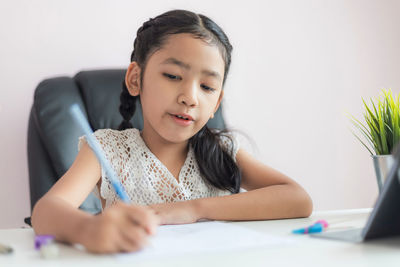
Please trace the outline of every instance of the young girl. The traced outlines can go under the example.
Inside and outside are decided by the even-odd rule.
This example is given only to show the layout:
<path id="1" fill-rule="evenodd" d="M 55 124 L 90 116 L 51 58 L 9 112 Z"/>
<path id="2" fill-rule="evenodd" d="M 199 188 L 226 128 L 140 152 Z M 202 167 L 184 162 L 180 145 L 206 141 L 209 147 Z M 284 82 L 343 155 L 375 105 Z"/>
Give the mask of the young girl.
<path id="1" fill-rule="evenodd" d="M 80 139 L 80 151 L 72 166 L 46 194 L 35 205 L 32 216 L 32 223 L 36 234 L 52 234 L 60 241 L 83 244 L 89 251 L 100 253 L 128 251 L 135 251 L 145 246 L 149 236 L 154 234 L 159 224 L 175 224 L 192 223 L 201 219 L 218 220 L 261 220 L 310 216 L 313 204 L 307 193 L 293 180 L 258 161 L 238 146 L 236 139 L 229 132 L 207 129 L 206 124 L 217 110 L 224 95 L 223 87 L 230 67 L 232 46 L 222 29 L 207 17 L 182 10 L 172 10 L 144 23 L 137 32 L 130 64 L 127 70 L 121 97 L 120 111 L 124 119 L 119 130 L 104 129 L 96 131 L 95 135 L 131 199 L 131 205 L 120 202 L 96 157 L 83 138 Z M 98 190 L 104 211 L 98 215 L 87 214 L 77 208 L 93 189 Z M 144 126 L 142 131 L 133 128 L 129 122 L 135 111 L 135 100 L 139 97 L 142 106 Z M 240 188 L 245 188 L 247 192 L 238 193 Z"/>

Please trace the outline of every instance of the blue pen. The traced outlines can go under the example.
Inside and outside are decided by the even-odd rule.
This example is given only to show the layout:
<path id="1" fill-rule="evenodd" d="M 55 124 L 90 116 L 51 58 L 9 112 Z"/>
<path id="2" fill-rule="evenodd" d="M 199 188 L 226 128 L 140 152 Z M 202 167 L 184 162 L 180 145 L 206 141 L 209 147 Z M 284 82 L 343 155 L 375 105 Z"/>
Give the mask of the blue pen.
<path id="1" fill-rule="evenodd" d="M 322 232 L 324 229 L 328 227 L 328 223 L 324 220 L 318 220 L 317 222 L 310 226 L 298 229 L 293 230 L 292 233 L 297 234 L 303 234 L 318 233 Z"/>
<path id="2" fill-rule="evenodd" d="M 86 136 L 86 140 L 100 162 L 104 169 L 114 189 L 121 200 L 126 203 L 130 203 L 131 202 L 129 197 L 124 189 L 115 172 L 106 158 L 101 148 L 101 147 L 96 138 L 93 137 L 93 132 L 90 127 L 88 123 L 81 110 L 77 104 L 73 104 L 69 110 L 72 116 L 76 122 L 81 128 Z"/>
<path id="3" fill-rule="evenodd" d="M 324 228 L 323 228 L 322 224 L 318 223 L 304 228 L 297 229 L 292 231 L 292 233 L 296 234 L 300 234 L 317 233 L 322 232 Z"/>

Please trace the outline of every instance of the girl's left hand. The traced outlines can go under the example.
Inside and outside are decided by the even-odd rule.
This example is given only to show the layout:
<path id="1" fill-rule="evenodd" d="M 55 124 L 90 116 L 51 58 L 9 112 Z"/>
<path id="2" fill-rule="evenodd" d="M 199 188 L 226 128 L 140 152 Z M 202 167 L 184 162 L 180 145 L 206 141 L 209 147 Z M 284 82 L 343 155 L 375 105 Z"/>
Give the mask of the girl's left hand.
<path id="1" fill-rule="evenodd" d="M 196 208 L 193 199 L 192 201 L 188 201 L 168 203 L 163 203 L 159 204 L 149 205 L 149 207 L 155 211 L 160 220 L 160 224 L 184 224 L 193 223 L 199 220 L 200 218 Z"/>

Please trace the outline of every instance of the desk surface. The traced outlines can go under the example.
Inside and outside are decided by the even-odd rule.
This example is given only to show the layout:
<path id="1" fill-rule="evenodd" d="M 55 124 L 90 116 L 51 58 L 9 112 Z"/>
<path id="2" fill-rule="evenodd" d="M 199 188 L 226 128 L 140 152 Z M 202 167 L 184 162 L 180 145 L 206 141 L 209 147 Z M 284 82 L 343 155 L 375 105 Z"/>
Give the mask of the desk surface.
<path id="1" fill-rule="evenodd" d="M 331 266 L 400 266 L 400 238 L 382 239 L 365 243 L 351 243 L 313 238 L 306 235 L 294 235 L 290 233 L 292 229 L 303 227 L 313 223 L 319 219 L 326 219 L 331 225 L 330 230 L 353 227 L 362 227 L 365 223 L 371 209 L 361 209 L 357 210 L 350 210 L 314 212 L 310 218 L 266 221 L 238 222 L 233 223 L 259 232 L 282 237 L 293 240 L 293 245 L 254 249 L 238 252 L 206 253 L 195 255 L 184 255 L 176 257 L 149 260 L 128 264 L 132 266 L 267 266 L 316 266 L 320 267 Z M 33 266 L 119 266 L 126 264 L 119 261 L 112 255 L 94 255 L 74 247 L 58 243 L 60 250 L 59 258 L 52 260 L 41 259 L 39 253 L 33 249 L 34 234 L 32 229 L 0 229 L 0 243 L 11 245 L 14 249 L 14 253 L 10 255 L 0 255 L 0 266 L 10 266 L 14 265 Z"/>

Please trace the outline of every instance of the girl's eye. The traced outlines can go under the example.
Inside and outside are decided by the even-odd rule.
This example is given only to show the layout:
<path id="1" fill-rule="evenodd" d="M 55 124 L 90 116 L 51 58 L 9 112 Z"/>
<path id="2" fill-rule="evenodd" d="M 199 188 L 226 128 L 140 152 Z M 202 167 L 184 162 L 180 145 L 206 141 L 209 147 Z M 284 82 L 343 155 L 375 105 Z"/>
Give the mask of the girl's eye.
<path id="1" fill-rule="evenodd" d="M 215 89 L 207 86 L 205 85 L 201 85 L 202 88 L 206 90 L 211 92 L 214 91 L 215 91 Z"/>
<path id="2" fill-rule="evenodd" d="M 163 73 L 164 76 L 171 80 L 180 80 L 183 79 L 179 76 L 174 75 L 166 73 Z M 215 89 L 210 87 L 203 84 L 201 86 L 204 90 L 212 92 L 216 90 Z"/>
<path id="3" fill-rule="evenodd" d="M 163 73 L 164 76 L 172 80 L 179 80 L 182 79 L 178 76 L 166 73 Z"/>

